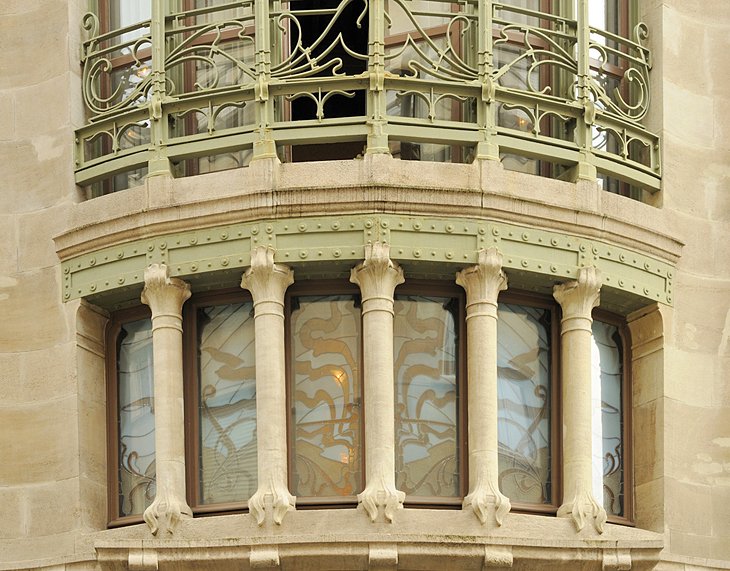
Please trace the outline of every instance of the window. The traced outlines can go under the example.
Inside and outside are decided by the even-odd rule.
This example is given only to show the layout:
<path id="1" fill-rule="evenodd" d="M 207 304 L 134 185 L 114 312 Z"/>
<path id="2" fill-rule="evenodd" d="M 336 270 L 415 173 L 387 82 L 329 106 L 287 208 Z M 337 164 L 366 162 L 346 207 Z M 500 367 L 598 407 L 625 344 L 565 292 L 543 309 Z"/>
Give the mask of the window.
<path id="1" fill-rule="evenodd" d="M 362 319 L 358 287 L 337 280 L 294 283 L 287 291 L 285 305 L 289 463 L 289 488 L 299 507 L 354 506 L 365 485 L 364 407 Z M 441 282 L 410 280 L 396 289 L 393 320 L 396 487 L 406 493 L 406 507 L 459 507 L 469 487 L 467 461 L 465 294 L 457 286 Z M 257 488 L 257 423 L 267 422 L 256 414 L 256 374 L 253 302 L 247 292 L 235 290 L 193 296 L 183 310 L 188 503 L 196 514 L 242 511 Z M 498 365 L 499 486 L 518 512 L 554 513 L 561 502 L 559 390 L 559 306 L 551 299 L 505 291 L 498 305 Z M 151 323 L 146 310 L 124 311 L 116 314 L 109 328 L 110 365 L 108 383 L 110 448 L 110 521 L 113 526 L 137 521 L 155 496 L 155 429 Z M 621 319 L 597 310 L 593 326 L 592 380 L 594 495 L 602 500 L 612 522 L 630 522 L 631 465 L 627 447 L 629 432 L 626 332 Z"/>
<path id="2" fill-rule="evenodd" d="M 155 497 L 155 437 L 153 375 L 152 371 L 153 363 L 151 322 L 145 311 L 137 311 L 119 313 L 108 329 L 107 345 L 110 349 L 107 371 L 109 381 L 107 394 L 109 419 L 110 445 L 108 449 L 110 521 L 122 523 L 137 520 Z"/>

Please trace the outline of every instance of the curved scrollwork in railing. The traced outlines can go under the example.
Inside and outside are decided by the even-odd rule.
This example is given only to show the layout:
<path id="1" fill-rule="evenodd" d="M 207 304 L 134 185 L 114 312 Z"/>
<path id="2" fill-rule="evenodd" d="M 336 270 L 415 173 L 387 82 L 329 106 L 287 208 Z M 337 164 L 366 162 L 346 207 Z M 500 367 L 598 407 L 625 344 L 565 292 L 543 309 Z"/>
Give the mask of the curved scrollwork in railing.
<path id="1" fill-rule="evenodd" d="M 309 160 L 295 152 L 299 146 L 333 143 L 349 144 L 353 157 L 361 152 L 389 152 L 402 158 L 456 161 L 518 157 L 524 171 L 566 177 L 575 166 L 578 178 L 609 177 L 652 191 L 660 188 L 659 138 L 644 127 L 650 107 L 650 53 L 645 44 L 649 32 L 643 23 L 606 30 L 589 25 L 590 2 L 578 0 L 576 13 L 540 12 L 526 2 L 392 0 L 388 2 L 361 0 L 296 0 L 263 2 L 219 0 L 203 7 L 166 14 L 152 13 L 152 18 L 113 31 L 94 14 L 85 14 L 82 24 L 88 37 L 82 48 L 83 94 L 89 122 L 77 131 L 77 183 L 85 185 L 128 171 L 150 168 L 150 173 L 174 170 L 177 176 L 204 171 L 184 166 L 194 160 L 227 153 L 246 153 L 246 159 L 279 155 L 282 159 Z M 537 168 L 539 161 L 551 168 Z"/>

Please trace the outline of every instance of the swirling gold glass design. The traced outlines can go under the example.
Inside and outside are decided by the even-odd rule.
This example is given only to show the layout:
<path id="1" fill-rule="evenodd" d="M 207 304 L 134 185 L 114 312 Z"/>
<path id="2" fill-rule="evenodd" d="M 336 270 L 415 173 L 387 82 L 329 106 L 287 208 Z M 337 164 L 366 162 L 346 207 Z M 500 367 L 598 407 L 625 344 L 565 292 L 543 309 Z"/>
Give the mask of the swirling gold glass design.
<path id="1" fill-rule="evenodd" d="M 624 516 L 624 453 L 622 433 L 623 429 L 622 391 L 623 363 L 622 341 L 617 326 L 594 320 L 592 327 L 594 346 L 594 359 L 597 357 L 593 370 L 600 384 L 600 416 L 601 456 L 600 475 L 602 473 L 603 505 L 609 515 Z"/>
<path id="2" fill-rule="evenodd" d="M 119 516 L 140 515 L 152 502 L 156 494 L 154 401 L 153 390 L 153 356 L 151 322 L 148 318 L 122 324 L 117 340 L 118 410 L 119 448 L 118 456 L 119 468 Z"/>
<path id="3" fill-rule="evenodd" d="M 256 491 L 257 483 L 256 404 L 254 330 L 252 302 L 199 307 L 197 314 L 198 348 L 199 433 L 200 471 L 199 491 L 201 504 L 209 504 L 246 501 Z"/>
<path id="4" fill-rule="evenodd" d="M 461 497 L 459 402 L 460 398 L 458 356 L 458 320 L 459 302 L 457 298 L 408 295 L 399 295 L 395 297 L 394 340 L 396 472 L 396 487 L 410 496 L 436 498 Z"/>
<path id="5" fill-rule="evenodd" d="M 551 312 L 547 309 L 509 304 L 500 304 L 498 312 L 498 388 L 499 410 L 499 489 L 514 502 L 538 504 L 549 504 L 553 498 L 551 490 L 550 405 L 551 380 L 550 333 Z"/>
<path id="6" fill-rule="evenodd" d="M 361 381 L 359 364 L 361 360 L 361 311 L 353 295 L 329 295 L 325 296 L 302 296 L 292 298 L 290 337 L 291 357 L 291 443 L 292 453 L 291 492 L 298 497 L 334 498 L 351 497 L 362 491 Z"/>

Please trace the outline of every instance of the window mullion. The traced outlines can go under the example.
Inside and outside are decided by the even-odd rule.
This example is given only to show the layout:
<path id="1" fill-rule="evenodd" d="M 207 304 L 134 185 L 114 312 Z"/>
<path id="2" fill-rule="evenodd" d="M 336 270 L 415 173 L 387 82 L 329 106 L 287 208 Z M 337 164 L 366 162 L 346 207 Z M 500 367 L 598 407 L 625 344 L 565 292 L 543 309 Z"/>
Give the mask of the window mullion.
<path id="1" fill-rule="evenodd" d="M 464 500 L 464 508 L 471 507 L 483 524 L 492 518 L 499 526 L 511 507 L 509 499 L 500 492 L 498 483 L 499 465 L 498 449 L 499 443 L 498 433 L 497 300 L 499 292 L 507 289 L 507 279 L 502 270 L 502 256 L 495 248 L 479 252 L 479 263 L 458 273 L 456 282 L 466 290 L 467 358 L 468 363 L 469 481 L 469 493 Z M 490 508 L 493 504 L 494 512 L 490 516 Z"/>

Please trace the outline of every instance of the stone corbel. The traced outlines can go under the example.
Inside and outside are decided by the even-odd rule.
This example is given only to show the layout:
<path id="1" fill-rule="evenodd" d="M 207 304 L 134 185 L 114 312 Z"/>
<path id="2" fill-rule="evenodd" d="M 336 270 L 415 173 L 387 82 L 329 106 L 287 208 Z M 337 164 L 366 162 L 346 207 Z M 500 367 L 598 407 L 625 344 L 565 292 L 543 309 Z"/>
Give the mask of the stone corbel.
<path id="1" fill-rule="evenodd" d="M 503 546 L 485 545 L 485 551 L 483 567 L 484 571 L 491 569 L 499 568 L 504 569 L 512 568 L 513 564 L 513 559 L 512 548 L 509 546 Z"/>
<path id="2" fill-rule="evenodd" d="M 397 490 L 395 484 L 395 447 L 394 420 L 395 410 L 394 397 L 393 344 L 394 288 L 404 282 L 403 270 L 389 258 L 389 246 L 381 241 L 366 245 L 364 262 L 352 269 L 350 281 L 359 285 L 362 294 L 363 348 L 363 361 L 365 404 L 365 439 L 368 444 L 366 448 L 366 486 L 364 491 L 358 495 L 358 501 L 373 522 L 382 510 L 386 521 L 392 522 L 396 510 L 403 508 L 405 494 Z"/>
<path id="3" fill-rule="evenodd" d="M 192 512 L 186 501 L 184 425 L 182 355 L 182 306 L 191 294 L 189 285 L 181 280 L 169 277 L 168 267 L 164 264 L 151 264 L 144 272 L 145 285 L 140 300 L 151 308 L 152 318 L 154 397 L 155 411 L 155 443 L 157 492 L 154 500 L 142 516 L 155 536 L 160 529 L 172 535 L 182 519 L 192 517 Z"/>
<path id="4" fill-rule="evenodd" d="M 295 498 L 289 491 L 287 484 L 287 440 L 286 431 L 287 419 L 284 338 L 284 297 L 286 289 L 294 282 L 293 272 L 288 267 L 274 263 L 274 251 L 271 247 L 259 246 L 251 252 L 251 266 L 242 277 L 241 287 L 250 290 L 253 299 L 255 331 L 257 435 L 258 489 L 248 501 L 249 511 L 256 519 L 259 526 L 263 525 L 269 513 L 275 524 L 281 524 L 286 513 L 295 509 Z"/>
<path id="5" fill-rule="evenodd" d="M 564 311 L 561 326 L 562 399 L 563 409 L 563 446 L 564 502 L 558 510 L 557 516 L 572 518 L 578 531 L 584 528 L 586 521 L 592 522 L 596 530 L 601 534 L 608 517 L 601 503 L 594 496 L 592 490 L 592 453 L 590 436 L 592 427 L 591 394 L 592 309 L 600 304 L 601 273 L 594 267 L 580 268 L 578 280 L 554 286 L 554 296 Z"/>
<path id="6" fill-rule="evenodd" d="M 140 549 L 130 549 L 128 555 L 128 567 L 129 571 L 158 571 L 159 567 L 157 552 L 156 549 L 142 548 Z"/>
<path id="7" fill-rule="evenodd" d="M 632 559 L 630 549 L 614 549 L 612 548 L 603 550 L 603 562 L 602 567 L 603 571 L 630 571 L 632 567 Z"/>
<path id="8" fill-rule="evenodd" d="M 483 525 L 488 521 L 501 525 L 505 516 L 512 509 L 509 499 L 500 492 L 498 482 L 498 385 L 497 362 L 497 299 L 500 291 L 507 289 L 507 278 L 502 269 L 502 255 L 494 248 L 479 251 L 478 264 L 456 274 L 456 283 L 466 290 L 466 311 L 468 366 L 468 397 L 470 493 L 463 500 L 464 509 L 471 507 Z"/>
<path id="9" fill-rule="evenodd" d="M 369 544 L 369 570 L 372 571 L 390 569 L 396 569 L 398 564 L 398 551 L 397 544 L 393 543 L 381 544 L 383 543 Z"/>
<path id="10" fill-rule="evenodd" d="M 280 559 L 278 546 L 274 545 L 253 545 L 251 546 L 249 563 L 251 568 L 262 568 L 271 569 L 280 568 Z"/>

